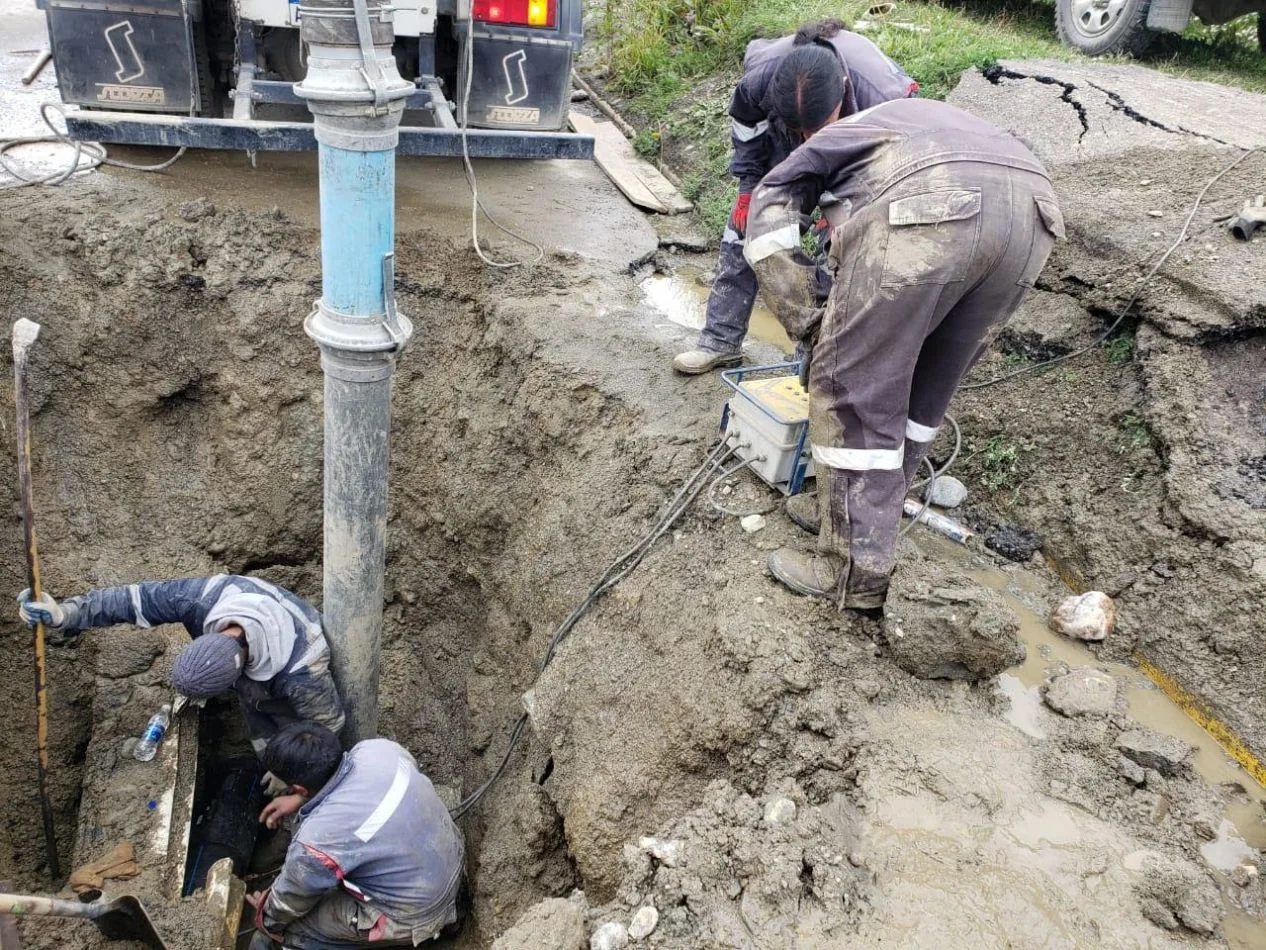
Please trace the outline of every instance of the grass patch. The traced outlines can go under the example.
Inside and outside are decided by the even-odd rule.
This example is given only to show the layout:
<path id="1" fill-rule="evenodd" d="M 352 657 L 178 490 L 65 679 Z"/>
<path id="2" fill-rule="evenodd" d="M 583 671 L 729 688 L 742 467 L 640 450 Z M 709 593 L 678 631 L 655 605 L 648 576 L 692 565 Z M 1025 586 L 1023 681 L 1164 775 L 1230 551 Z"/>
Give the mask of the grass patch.
<path id="1" fill-rule="evenodd" d="M 747 45 L 752 39 L 790 34 L 804 21 L 830 15 L 854 24 L 865 19 L 870 0 L 645 0 L 587 0 L 591 4 L 589 57 L 607 68 L 607 86 L 624 100 L 622 106 L 634 123 L 657 130 L 658 141 L 639 138 L 638 151 L 659 157 L 692 183 L 703 225 L 716 237 L 722 232 L 736 189 L 727 171 L 730 148 L 727 104 Z M 1080 57 L 1055 39 L 1053 5 L 1032 0 L 979 0 L 943 4 L 905 0 L 886 19 L 874 21 L 864 32 L 921 84 L 924 97 L 945 98 L 966 69 L 988 67 L 1002 59 L 1041 58 L 1074 60 Z M 1145 63 L 1170 73 L 1266 91 L 1266 59 L 1258 50 L 1253 16 L 1222 27 L 1193 26 L 1180 36 L 1162 36 Z"/>
<path id="2" fill-rule="evenodd" d="M 1132 361 L 1134 356 L 1135 342 L 1133 335 L 1128 333 L 1112 337 L 1102 344 L 1109 366 L 1120 367 Z"/>

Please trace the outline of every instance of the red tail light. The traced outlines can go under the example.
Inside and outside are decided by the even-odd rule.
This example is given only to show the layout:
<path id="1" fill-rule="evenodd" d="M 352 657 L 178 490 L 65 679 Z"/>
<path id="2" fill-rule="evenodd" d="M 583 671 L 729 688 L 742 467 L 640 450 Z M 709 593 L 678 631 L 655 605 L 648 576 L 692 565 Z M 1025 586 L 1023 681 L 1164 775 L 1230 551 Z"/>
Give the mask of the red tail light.
<path id="1" fill-rule="evenodd" d="M 556 26 L 557 0 L 473 0 L 473 16 L 477 21 L 510 25 L 537 27 L 552 27 Z"/>

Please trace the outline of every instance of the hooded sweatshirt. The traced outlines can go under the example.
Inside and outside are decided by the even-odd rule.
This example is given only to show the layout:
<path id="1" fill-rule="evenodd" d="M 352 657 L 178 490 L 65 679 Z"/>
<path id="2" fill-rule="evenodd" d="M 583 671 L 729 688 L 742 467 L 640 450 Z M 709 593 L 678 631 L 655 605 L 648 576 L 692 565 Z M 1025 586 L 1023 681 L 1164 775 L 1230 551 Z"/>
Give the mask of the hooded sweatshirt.
<path id="1" fill-rule="evenodd" d="M 292 593 L 257 578 L 231 575 L 147 582 L 97 590 L 60 602 L 67 616 L 62 629 L 71 632 L 123 623 L 144 627 L 180 622 L 193 638 L 237 624 L 244 630 L 249 655 L 247 667 L 235 686 L 257 754 L 265 748 L 269 739 L 285 726 L 299 720 L 314 721 L 338 733 L 345 723 L 343 708 L 329 668 L 330 655 L 317 610 Z"/>

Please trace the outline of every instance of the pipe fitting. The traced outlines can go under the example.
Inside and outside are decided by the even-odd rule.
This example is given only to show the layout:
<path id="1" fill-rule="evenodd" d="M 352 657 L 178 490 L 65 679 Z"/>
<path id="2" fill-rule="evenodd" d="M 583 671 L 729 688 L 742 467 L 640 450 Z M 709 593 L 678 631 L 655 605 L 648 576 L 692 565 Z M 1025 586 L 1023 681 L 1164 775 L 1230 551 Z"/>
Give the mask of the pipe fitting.
<path id="1" fill-rule="evenodd" d="M 309 48 L 307 74 L 294 88 L 295 94 L 305 100 L 314 118 L 314 134 L 320 144 L 352 151 L 382 151 L 394 149 L 398 142 L 398 129 L 407 97 L 415 90 L 414 84 L 400 77 L 392 51 L 393 31 L 390 6 L 358 0 L 351 4 L 315 0 L 302 8 L 301 33 Z"/>

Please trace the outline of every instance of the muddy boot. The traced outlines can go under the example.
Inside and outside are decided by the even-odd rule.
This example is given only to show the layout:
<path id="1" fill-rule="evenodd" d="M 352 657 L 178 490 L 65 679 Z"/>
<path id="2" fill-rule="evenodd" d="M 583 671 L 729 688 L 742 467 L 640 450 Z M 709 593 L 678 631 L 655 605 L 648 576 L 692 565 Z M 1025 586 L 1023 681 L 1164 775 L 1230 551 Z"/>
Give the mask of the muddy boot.
<path id="1" fill-rule="evenodd" d="M 714 369 L 740 365 L 743 356 L 738 352 L 721 352 L 698 348 L 689 350 L 677 355 L 673 360 L 673 368 L 679 373 L 687 375 L 698 375 L 706 373 Z"/>
<path id="2" fill-rule="evenodd" d="M 874 573 L 860 567 L 854 563 L 850 563 L 847 576 L 844 580 L 841 604 L 843 608 L 867 613 L 881 611 L 885 603 L 891 575 Z"/>
<path id="3" fill-rule="evenodd" d="M 805 531 L 815 535 L 819 534 L 820 526 L 820 510 L 818 497 L 816 493 L 803 492 L 788 498 L 785 504 L 785 511 L 790 520 Z"/>
<path id="4" fill-rule="evenodd" d="M 923 473 L 926 477 L 926 468 L 923 464 L 932 443 L 917 442 L 907 439 L 904 445 L 904 455 L 903 468 L 907 490 Z"/>
<path id="5" fill-rule="evenodd" d="M 795 592 L 809 596 L 833 597 L 844 568 L 844 560 L 835 555 L 817 555 L 788 548 L 782 548 L 771 553 L 767 562 L 768 572 L 777 580 Z"/>

